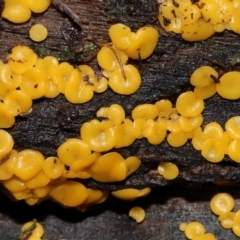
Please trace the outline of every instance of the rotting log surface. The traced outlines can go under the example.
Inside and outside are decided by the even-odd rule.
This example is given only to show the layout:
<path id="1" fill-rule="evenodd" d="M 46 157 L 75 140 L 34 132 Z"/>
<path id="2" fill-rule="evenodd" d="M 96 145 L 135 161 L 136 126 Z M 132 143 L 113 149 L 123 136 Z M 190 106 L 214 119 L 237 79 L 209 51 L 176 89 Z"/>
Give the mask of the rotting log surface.
<path id="1" fill-rule="evenodd" d="M 81 56 L 81 49 L 93 41 L 102 44 L 109 42 L 108 29 L 111 24 L 120 22 L 126 24 L 135 30 L 145 25 L 153 25 L 158 29 L 161 35 L 156 49 L 151 57 L 141 62 L 137 61 L 129 61 L 140 69 L 142 77 L 142 84 L 140 89 L 134 94 L 130 96 L 120 96 L 109 90 L 102 94 L 96 94 L 90 102 L 80 105 L 73 105 L 67 102 L 63 96 L 53 99 L 40 99 L 35 101 L 32 113 L 25 117 L 18 117 L 13 128 L 8 130 L 14 137 L 16 149 L 32 148 L 40 151 L 46 156 L 55 155 L 57 147 L 67 139 L 71 137 L 79 137 L 79 129 L 82 123 L 94 118 L 96 112 L 100 107 L 107 106 L 113 103 L 120 103 L 126 111 L 128 117 L 130 117 L 132 109 L 139 104 L 146 103 L 153 103 L 160 99 L 167 98 L 174 103 L 178 95 L 192 88 L 189 83 L 189 77 L 196 68 L 203 65 L 210 65 L 222 71 L 229 70 L 239 66 L 231 64 L 239 62 L 240 55 L 238 52 L 240 48 L 239 35 L 229 32 L 218 34 L 203 42 L 191 43 L 183 41 L 180 36 L 165 32 L 161 29 L 157 20 L 158 6 L 156 1 L 144 0 L 140 1 L 134 0 L 105 0 L 101 1 L 91 0 L 65 1 L 80 16 L 81 24 L 81 29 L 67 16 L 52 5 L 44 14 L 34 14 L 28 23 L 17 25 L 12 24 L 0 18 L 0 60 L 6 61 L 7 52 L 16 45 L 26 45 L 36 50 L 43 48 L 49 49 L 54 51 L 79 52 L 69 58 L 73 65 L 88 62 L 99 74 L 99 69 L 94 58 L 95 50 Z M 86 181 L 86 185 L 96 188 L 112 190 L 125 187 L 166 186 L 171 184 L 186 185 L 190 187 L 220 180 L 226 180 L 233 184 L 239 180 L 240 172 L 240 166 L 226 157 L 222 163 L 212 164 L 203 159 L 199 151 L 194 150 L 190 142 L 180 148 L 173 148 L 164 143 L 158 146 L 151 146 L 145 139 L 136 141 L 131 147 L 116 150 L 124 156 L 134 155 L 140 158 L 143 163 L 139 171 L 123 182 L 115 184 L 101 184 L 94 181 Z M 207 101 L 204 113 L 204 125 L 215 120 L 224 127 L 226 120 L 235 115 L 239 115 L 240 101 L 227 101 L 216 95 Z M 171 161 L 177 164 L 180 170 L 179 178 L 175 181 L 167 181 L 157 174 L 156 170 L 158 163 L 163 161 Z M 48 28 L 49 32 L 48 38 L 43 43 L 33 43 L 28 36 L 28 30 L 34 23 L 42 23 Z M 119 235 L 112 239 L 120 239 Z M 170 240 L 175 238 L 167 235 Z M 163 191 L 169 191 L 165 187 Z M 145 239 L 149 239 L 147 234 Z"/>

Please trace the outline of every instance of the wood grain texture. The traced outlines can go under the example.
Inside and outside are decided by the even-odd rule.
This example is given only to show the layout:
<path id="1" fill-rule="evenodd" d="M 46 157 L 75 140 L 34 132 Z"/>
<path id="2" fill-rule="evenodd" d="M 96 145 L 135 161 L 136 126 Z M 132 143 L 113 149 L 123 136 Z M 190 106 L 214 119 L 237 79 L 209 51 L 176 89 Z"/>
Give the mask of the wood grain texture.
<path id="1" fill-rule="evenodd" d="M 39 99 L 34 102 L 33 112 L 25 118 L 18 117 L 13 128 L 8 130 L 14 137 L 16 149 L 32 148 L 40 151 L 46 156 L 55 155 L 57 147 L 67 139 L 71 137 L 79 137 L 79 129 L 82 123 L 94 118 L 97 110 L 103 106 L 108 106 L 113 103 L 120 103 L 125 109 L 130 119 L 132 109 L 139 104 L 146 103 L 153 103 L 162 98 L 166 98 L 174 102 L 179 94 L 192 88 L 189 83 L 189 77 L 196 68 L 203 65 L 210 65 L 220 70 L 229 70 L 233 68 L 232 62 L 239 62 L 240 36 L 228 31 L 215 35 L 206 41 L 195 43 L 184 42 L 179 35 L 164 32 L 157 21 L 158 5 L 156 0 L 70 0 L 65 2 L 80 16 L 81 28 L 53 5 L 43 14 L 34 14 L 29 22 L 17 26 L 4 19 L 0 19 L 0 60 L 6 61 L 7 52 L 16 45 L 26 45 L 36 50 L 43 47 L 55 51 L 76 51 L 76 56 L 70 58 L 72 64 L 79 64 L 87 61 L 99 74 L 99 69 L 94 58 L 89 61 L 95 55 L 95 51 L 83 56 L 79 54 L 86 44 L 96 41 L 101 44 L 109 42 L 108 29 L 112 24 L 120 22 L 126 24 L 135 30 L 145 25 L 154 25 L 161 34 L 157 47 L 152 56 L 142 62 L 131 60 L 130 62 L 140 69 L 142 77 L 142 84 L 137 93 L 130 96 L 120 96 L 109 90 L 102 94 L 96 94 L 90 102 L 80 105 L 74 105 L 67 102 L 63 96 L 53 99 Z M 211 164 L 202 158 L 200 152 L 194 150 L 189 142 L 181 148 L 170 148 L 167 143 L 156 146 L 152 146 L 145 139 L 136 141 L 131 147 L 116 150 L 124 156 L 134 155 L 139 157 L 143 163 L 140 169 L 125 181 L 120 183 L 104 184 L 98 183 L 92 180 L 84 182 L 89 187 L 112 190 L 128 187 L 159 187 L 159 191 L 167 192 L 162 199 L 156 192 L 152 197 L 142 200 L 146 207 L 148 217 L 143 224 L 137 225 L 129 220 L 126 214 L 129 204 L 124 204 L 111 200 L 109 204 L 102 205 L 101 210 L 95 209 L 88 214 L 77 214 L 72 222 L 69 215 L 74 214 L 72 210 L 65 210 L 61 217 L 55 211 L 61 211 L 58 207 L 52 212 L 52 204 L 43 202 L 43 207 L 38 206 L 32 211 L 22 203 L 8 204 L 5 198 L 4 203 L 6 207 L 1 208 L 0 238 L 7 240 L 16 235 L 20 222 L 27 220 L 24 212 L 18 215 L 11 210 L 17 211 L 17 206 L 26 210 L 28 218 L 37 218 L 39 210 L 44 213 L 40 218 L 47 228 L 47 235 L 54 239 L 54 233 L 59 237 L 74 239 L 96 239 L 101 232 L 108 227 L 109 221 L 114 225 L 98 239 L 168 239 L 185 239 L 177 229 L 179 221 L 204 220 L 206 224 L 212 224 L 208 231 L 217 232 L 219 239 L 235 239 L 230 231 L 226 232 L 221 230 L 215 216 L 209 214 L 208 201 L 212 195 L 211 191 L 204 200 L 195 197 L 193 202 L 184 199 L 189 193 L 196 194 L 192 189 L 207 183 L 221 180 L 228 181 L 233 184 L 239 181 L 240 171 L 239 165 L 227 158 L 219 164 Z M 204 112 L 204 125 L 212 121 L 217 121 L 223 126 L 230 117 L 239 115 L 240 101 L 227 101 L 216 95 L 207 101 Z M 161 161 L 171 161 L 177 164 L 180 170 L 179 178 L 175 181 L 167 181 L 157 174 L 156 167 Z M 30 40 L 28 33 L 30 26 L 36 23 L 42 23 L 48 28 L 49 32 L 48 38 L 42 43 L 35 43 Z M 177 196 L 167 195 L 172 191 L 177 191 L 180 185 L 188 186 L 191 190 L 185 189 L 183 193 Z M 78 238 L 73 237 L 78 228 L 86 229 L 78 233 Z M 62 230 L 63 225 L 72 230 Z M 176 223 L 170 224 L 176 218 Z M 179 204 L 182 208 L 176 209 Z M 186 219 L 189 214 L 191 218 Z M 237 63 L 234 68 L 238 67 Z"/>

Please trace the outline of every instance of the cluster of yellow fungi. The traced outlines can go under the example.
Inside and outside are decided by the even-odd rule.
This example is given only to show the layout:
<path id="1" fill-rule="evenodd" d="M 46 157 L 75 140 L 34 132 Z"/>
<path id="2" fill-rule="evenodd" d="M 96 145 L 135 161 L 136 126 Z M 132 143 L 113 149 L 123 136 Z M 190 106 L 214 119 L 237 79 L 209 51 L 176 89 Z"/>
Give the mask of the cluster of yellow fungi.
<path id="1" fill-rule="evenodd" d="M 31 17 L 32 12 L 37 13 L 41 13 L 47 10 L 51 3 L 51 0 L 4 0 L 4 8 L 2 13 L 2 17 L 14 23 L 23 23 L 29 20 Z"/>
<path id="2" fill-rule="evenodd" d="M 210 208 L 213 213 L 218 216 L 218 219 L 222 227 L 226 229 L 232 229 L 233 233 L 237 236 L 240 237 L 240 209 L 235 212 L 233 210 L 235 203 L 233 198 L 230 194 L 226 193 L 219 193 L 214 196 L 213 197 L 210 202 Z"/>
<path id="3" fill-rule="evenodd" d="M 232 229 L 233 233 L 237 236 L 240 237 L 240 210 L 239 210 L 235 212 L 233 211 L 235 204 L 233 197 L 230 194 L 226 193 L 219 193 L 215 195 L 211 198 L 210 204 L 210 208 L 213 213 L 218 216 L 218 219 L 222 227 L 226 229 Z M 205 227 L 199 222 L 194 221 L 189 223 L 188 224 L 184 222 L 180 223 L 179 228 L 180 231 L 183 231 L 187 239 L 196 240 L 217 240 L 215 236 L 211 233 L 205 233 Z"/>
<path id="4" fill-rule="evenodd" d="M 194 221 L 193 222 L 187 223 L 184 222 L 179 225 L 180 232 L 181 231 L 183 231 L 187 239 L 192 240 L 217 240 L 217 238 L 211 233 L 205 233 L 205 227 L 200 222 Z"/>
<path id="5" fill-rule="evenodd" d="M 57 156 L 44 157 L 42 153 L 29 149 L 18 151 L 13 149 L 14 141 L 10 134 L 3 130 L 0 130 L 1 141 L 0 148 L 0 180 L 3 186 L 7 189 L 11 196 L 18 200 L 24 200 L 31 206 L 49 197 L 67 207 L 75 207 L 80 210 L 85 210 L 90 204 L 103 202 L 108 197 L 108 192 L 86 188 L 80 181 L 89 178 L 102 182 L 111 182 L 122 181 L 138 169 L 141 164 L 141 160 L 134 156 L 124 159 L 118 152 L 112 152 L 101 154 L 114 148 L 118 148 L 132 144 L 136 138 L 132 132 L 133 123 L 130 119 L 126 119 L 124 110 L 120 105 L 114 104 L 109 107 L 101 108 L 97 113 L 97 117 L 105 117 L 109 119 L 101 121 L 95 120 L 84 123 L 80 129 L 80 138 L 69 139 L 59 146 L 57 150 Z M 127 26 L 120 24 L 115 24 L 108 30 L 112 43 L 102 47 L 97 56 L 98 62 L 105 77 L 97 79 L 92 68 L 86 64 L 75 67 L 66 62 L 59 63 L 58 59 L 52 56 L 39 59 L 33 50 L 25 46 L 15 46 L 8 55 L 8 63 L 0 62 L 0 129 L 14 126 L 16 116 L 31 113 L 33 100 L 44 97 L 49 98 L 55 98 L 61 93 L 65 95 L 66 99 L 72 103 L 85 103 L 93 97 L 93 92 L 101 93 L 106 90 L 109 84 L 114 91 L 123 94 L 131 94 L 139 88 L 142 79 L 138 71 L 133 65 L 127 65 L 128 57 L 143 59 L 148 57 L 153 51 L 158 41 L 158 33 L 153 27 L 145 27 L 140 29 L 134 34 Z M 125 200 L 133 200 L 138 197 L 147 195 L 151 190 L 150 188 L 140 189 L 133 189 L 129 188 L 112 192 L 112 195 Z M 120 34 L 125 40 L 125 44 L 119 49 L 114 46 L 119 44 L 119 39 L 110 35 Z M 136 111 L 137 116 L 140 111 Z"/>
<path id="6" fill-rule="evenodd" d="M 30 149 L 26 149 L 18 152 L 12 148 L 14 144 L 13 140 L 10 134 L 3 130 L 0 130 L 1 140 L 1 151 L 0 180 L 2 184 L 16 200 L 25 200 L 30 206 L 40 202 L 45 199 L 50 198 L 67 207 L 76 207 L 80 210 L 86 209 L 89 205 L 103 202 L 108 197 L 108 192 L 86 188 L 80 181 L 84 179 L 92 178 L 97 181 L 102 182 L 112 182 L 123 181 L 140 167 L 141 162 L 138 158 L 133 156 L 125 159 L 117 152 L 111 152 L 104 154 L 97 152 L 92 152 L 91 147 L 81 139 L 69 139 L 58 147 L 56 157 L 54 156 L 45 158 L 40 152 Z M 112 192 L 112 196 L 127 200 L 134 200 L 135 198 L 147 195 L 151 189 L 147 188 L 141 190 L 133 189 L 125 189 Z"/>
<path id="7" fill-rule="evenodd" d="M 131 118 L 126 118 L 124 108 L 118 104 L 100 108 L 96 114 L 97 118 L 84 123 L 80 127 L 80 133 L 79 138 L 68 139 L 57 148 L 57 156 L 45 158 L 40 152 L 28 149 L 18 152 L 13 149 L 14 143 L 12 137 L 4 130 L 0 130 L 1 140 L 0 156 L 1 160 L 0 171 L 0 179 L 5 188 L 18 200 L 23 199 L 30 205 L 37 203 L 46 198 L 50 197 L 66 206 L 83 209 L 93 203 L 100 203 L 108 194 L 98 190 L 88 189 L 81 183 L 70 179 L 84 179 L 91 178 L 100 182 L 111 182 L 122 181 L 138 169 L 141 164 L 141 160 L 134 156 L 124 159 L 118 152 L 112 152 L 101 154 L 110 150 L 129 146 L 137 139 L 146 138 L 150 144 L 159 145 L 166 139 L 169 145 L 173 147 L 182 147 L 190 138 L 194 148 L 201 151 L 203 157 L 212 162 L 220 162 L 226 153 L 233 161 L 240 162 L 237 149 L 240 144 L 240 130 L 239 117 L 233 117 L 226 122 L 226 132 L 215 122 L 209 123 L 202 130 L 201 125 L 203 121 L 204 100 L 212 96 L 216 93 L 225 98 L 236 99 L 240 97 L 237 79 L 240 75 L 240 72 L 229 72 L 219 77 L 217 72 L 209 66 L 202 66 L 194 71 L 190 78 L 190 82 L 194 86 L 194 90 L 180 94 L 176 101 L 175 106 L 167 99 L 162 99 L 153 104 L 146 103 L 136 106 L 132 111 Z M 55 98 L 59 93 L 63 93 L 68 100 L 74 103 L 81 103 L 92 98 L 93 91 L 106 89 L 107 83 L 103 89 L 102 82 L 97 80 L 92 69 L 86 65 L 81 65 L 75 68 L 66 62 L 61 63 L 55 58 L 50 56 L 40 59 L 29 47 L 17 46 L 12 49 L 8 56 L 8 63 L 0 65 L 0 99 L 0 128 L 9 128 L 14 124 L 15 116 L 31 111 L 32 106 L 32 100 L 44 97 Z M 123 75 L 125 62 L 119 58 L 127 59 L 125 53 L 116 48 L 115 45 L 103 46 L 98 55 L 98 60 L 103 72 L 109 74 L 109 80 L 116 69 Z M 125 200 L 131 200 L 148 194 L 151 188 L 139 189 L 125 189 L 112 192 L 112 195 Z M 178 176 L 179 170 L 175 164 L 168 162 L 159 163 L 157 172 L 169 181 Z M 109 32 L 121 29 L 123 38 L 128 42 L 129 29 L 119 23 L 111 27 Z M 102 55 L 110 56 L 112 68 L 101 65 L 102 51 L 107 52 Z M 136 56 L 142 56 L 144 53 L 138 52 Z M 130 50 L 130 46 L 126 43 L 128 47 L 124 51 Z M 128 35 L 124 32 L 128 29 Z"/>
<path id="8" fill-rule="evenodd" d="M 165 31 L 171 31 L 175 33 L 181 34 L 182 38 L 188 41 L 201 41 L 206 39 L 212 36 L 216 32 L 222 32 L 226 29 L 231 30 L 239 34 L 240 32 L 240 27 L 239 23 L 240 17 L 240 0 L 221 0 L 223 1 L 214 0 L 210 1 L 206 0 L 193 1 L 189 0 L 164 0 L 162 4 L 159 7 L 159 13 L 158 17 L 160 24 Z"/>

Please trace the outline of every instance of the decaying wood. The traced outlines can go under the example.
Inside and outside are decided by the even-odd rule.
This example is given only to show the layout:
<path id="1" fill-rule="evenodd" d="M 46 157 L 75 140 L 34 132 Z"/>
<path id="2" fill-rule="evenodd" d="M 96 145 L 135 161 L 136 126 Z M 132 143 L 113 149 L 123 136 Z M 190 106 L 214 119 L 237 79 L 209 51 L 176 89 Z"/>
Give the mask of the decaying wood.
<path id="1" fill-rule="evenodd" d="M 46 156 L 55 155 L 57 147 L 67 139 L 71 137 L 79 137 L 79 129 L 81 124 L 96 117 L 95 113 L 100 107 L 107 106 L 113 103 L 120 103 L 125 109 L 128 117 L 130 118 L 132 109 L 139 104 L 146 103 L 153 103 L 160 99 L 167 98 L 174 103 L 179 94 L 192 88 L 189 83 L 189 78 L 194 69 L 203 65 L 210 65 L 220 70 L 223 66 L 229 70 L 232 66 L 232 61 L 238 61 L 237 52 L 240 46 L 237 40 L 239 36 L 229 31 L 215 36 L 206 41 L 197 43 L 191 43 L 183 41 L 180 36 L 172 34 L 162 34 L 162 30 L 156 21 L 158 4 L 154 3 L 149 4 L 145 2 L 129 4 L 125 3 L 103 2 L 92 1 L 88 4 L 83 1 L 79 3 L 69 3 L 71 8 L 81 17 L 82 29 L 74 25 L 67 16 L 63 17 L 61 13 L 52 7 L 42 15 L 33 17 L 30 22 L 18 27 L 1 19 L 1 25 L 3 29 L 1 33 L 1 39 L 3 43 L 0 56 L 3 61 L 8 49 L 18 44 L 25 44 L 37 50 L 41 47 L 53 50 L 74 52 L 76 47 L 83 48 L 87 44 L 97 42 L 105 43 L 109 42 L 108 31 L 110 24 L 118 22 L 126 23 L 134 30 L 149 24 L 154 25 L 159 31 L 161 35 L 157 48 L 150 58 L 141 62 L 134 60 L 129 60 L 140 69 L 142 77 L 141 88 L 134 94 L 130 96 L 121 96 L 108 89 L 104 94 L 95 94 L 94 98 L 88 103 L 74 105 L 67 102 L 63 96 L 53 99 L 39 99 L 34 102 L 33 111 L 28 115 L 16 118 L 16 124 L 9 131 L 15 139 L 15 147 L 19 149 L 30 148 L 39 150 Z M 117 149 L 124 156 L 134 155 L 139 157 L 143 163 L 139 171 L 124 182 L 116 184 L 99 184 L 93 181 L 87 181 L 87 185 L 101 188 L 114 189 L 133 186 L 137 187 L 152 186 L 163 186 L 176 182 L 164 180 L 156 171 L 157 165 L 163 161 L 170 161 L 176 163 L 180 169 L 180 175 L 177 181 L 202 183 L 218 181 L 238 181 L 240 174 L 240 170 L 237 164 L 227 158 L 222 163 L 216 164 L 210 163 L 203 159 L 199 151 L 194 150 L 190 142 L 180 148 L 172 148 L 166 142 L 157 146 L 152 146 L 145 139 L 136 141 L 133 145 L 127 148 Z M 239 114 L 240 101 L 227 101 L 216 95 L 207 101 L 204 113 L 204 124 L 213 121 L 217 121 L 223 126 L 228 118 Z M 38 44 L 31 42 L 27 35 L 28 28 L 35 22 L 45 23 L 49 30 L 49 37 L 45 42 Z M 99 69 L 94 58 L 90 63 L 99 75 Z M 74 65 L 85 61 L 84 59 L 70 58 Z M 97 46 L 94 51 L 89 51 L 89 55 L 96 54 Z M 131 12 L 126 11 L 130 8 Z"/>
<path id="2" fill-rule="evenodd" d="M 126 24 L 135 30 L 145 25 L 152 25 L 157 28 L 161 36 L 157 46 L 152 56 L 141 62 L 134 60 L 129 61 L 140 69 L 142 80 L 141 88 L 134 94 L 130 96 L 120 96 L 109 89 L 104 93 L 95 95 L 91 101 L 85 104 L 75 105 L 68 103 L 63 96 L 52 99 L 41 99 L 34 101 L 33 111 L 28 115 L 16 118 L 16 124 L 8 131 L 13 135 L 16 149 L 32 148 L 42 152 L 45 156 L 56 155 L 56 148 L 67 139 L 73 137 L 79 137 L 79 129 L 81 124 L 94 118 L 97 110 L 101 107 L 116 103 L 121 104 L 126 111 L 126 115 L 130 118 L 132 109 L 136 106 L 143 103 L 153 103 L 160 99 L 166 98 L 174 103 L 178 95 L 192 88 L 189 83 L 189 77 L 196 68 L 205 65 L 210 65 L 221 71 L 237 69 L 240 61 L 240 48 L 239 35 L 227 31 L 202 42 L 194 43 L 185 42 L 179 35 L 164 32 L 160 27 L 157 18 L 158 6 L 157 1 L 143 0 L 123 0 L 119 1 L 113 0 L 77 0 L 61 0 L 79 15 L 81 28 L 61 9 L 60 10 L 52 6 L 43 14 L 34 14 L 29 22 L 17 25 L 0 18 L 0 60 L 6 61 L 7 52 L 16 45 L 27 45 L 44 55 L 49 52 L 61 53 L 58 57 L 63 61 L 67 60 L 76 65 L 87 62 L 100 74 L 100 70 L 96 63 L 95 57 L 98 46 L 109 42 L 108 29 L 112 24 L 120 22 Z M 89 187 L 112 190 L 128 187 L 161 187 L 162 191 L 167 192 L 175 191 L 181 186 L 188 186 L 194 195 L 194 188 L 214 182 L 233 185 L 238 183 L 240 176 L 239 164 L 235 163 L 226 156 L 223 162 L 216 164 L 209 163 L 201 157 L 200 152 L 193 149 L 190 142 L 180 148 L 170 148 L 166 142 L 157 146 L 149 145 L 146 139 L 138 140 L 130 147 L 117 149 L 124 157 L 133 155 L 139 157 L 142 161 L 142 167 L 124 182 L 108 184 L 98 183 L 92 180 L 84 182 Z M 155 221 L 161 220 L 161 224 L 164 222 L 164 216 L 157 207 L 161 207 L 166 215 L 168 211 L 173 217 L 165 217 L 168 224 L 180 214 L 173 205 L 175 204 L 171 197 L 180 205 L 189 206 L 183 198 L 190 193 L 185 189 L 182 195 L 175 196 L 166 194 L 166 198 L 160 198 L 161 203 L 157 203 L 158 194 L 151 197 L 146 204 L 154 203 L 149 217 L 151 221 L 142 225 L 143 231 L 139 226 L 136 236 L 131 237 L 130 233 L 137 226 L 133 222 L 125 239 L 183 239 L 181 233 L 169 234 L 174 230 L 166 225 L 161 225 L 165 230 L 160 231 Z M 203 126 L 212 121 L 216 121 L 224 127 L 226 120 L 233 116 L 239 115 L 240 101 L 228 101 L 216 96 L 206 101 Z M 176 181 L 167 181 L 157 174 L 156 169 L 161 161 L 170 161 L 177 164 L 180 170 L 180 174 Z M 30 40 L 28 33 L 30 26 L 36 23 L 42 23 L 49 29 L 49 37 L 43 43 L 35 43 Z M 107 236 L 99 239 L 120 239 L 124 238 L 122 230 L 114 235 L 109 229 Z M 127 215 L 121 215 L 115 226 L 119 227 L 123 222 L 127 227 L 129 222 Z M 61 232 L 46 225 L 48 233 L 52 236 L 51 231 L 64 238 Z M 157 235 L 146 233 L 143 238 L 139 236 L 152 226 Z M 84 236 L 79 233 L 80 239 L 97 239 L 93 233 Z M 236 239 L 230 234 L 226 235 L 218 229 L 219 236 L 232 236 L 218 239 Z M 105 213 L 109 221 L 114 222 L 111 218 L 116 215 L 112 213 Z M 203 211 L 207 204 L 199 202 L 199 211 Z M 54 217 L 50 216 L 49 224 L 55 222 L 61 225 Z M 207 223 L 211 222 L 213 215 L 208 214 Z M 93 222 L 88 219 L 88 230 L 95 231 L 89 227 Z M 209 193 L 205 200 L 209 200 L 212 193 L 207 187 Z M 96 218 L 100 221 L 105 221 L 101 214 Z M 3 233 L 0 227 L 0 236 L 10 236 Z M 156 210 L 160 214 L 159 218 L 153 214 Z M 82 53 L 90 45 L 89 51 Z M 83 224 L 73 225 L 83 228 Z M 11 215 L 15 218 L 15 214 L 11 211 Z M 167 205 L 160 205 L 166 201 Z M 109 206 L 115 206 L 112 202 Z M 197 213 L 193 209 L 191 213 Z M 184 220 L 183 216 L 178 220 Z M 81 234 L 87 234 L 86 230 Z M 114 212 L 118 208 L 113 208 Z M 212 225 L 212 229 L 217 229 Z M 69 223 L 68 227 L 73 226 Z"/>

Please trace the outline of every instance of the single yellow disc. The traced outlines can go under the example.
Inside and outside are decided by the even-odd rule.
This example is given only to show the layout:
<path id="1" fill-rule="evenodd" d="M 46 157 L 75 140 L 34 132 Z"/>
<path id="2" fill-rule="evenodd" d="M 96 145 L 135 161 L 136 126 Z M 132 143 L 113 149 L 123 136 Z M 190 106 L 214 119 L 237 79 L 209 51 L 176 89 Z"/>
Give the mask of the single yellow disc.
<path id="1" fill-rule="evenodd" d="M 36 24 L 32 26 L 29 31 L 29 35 L 32 40 L 36 42 L 40 42 L 46 39 L 47 35 L 48 35 L 48 31 L 46 27 L 41 24 Z"/>

